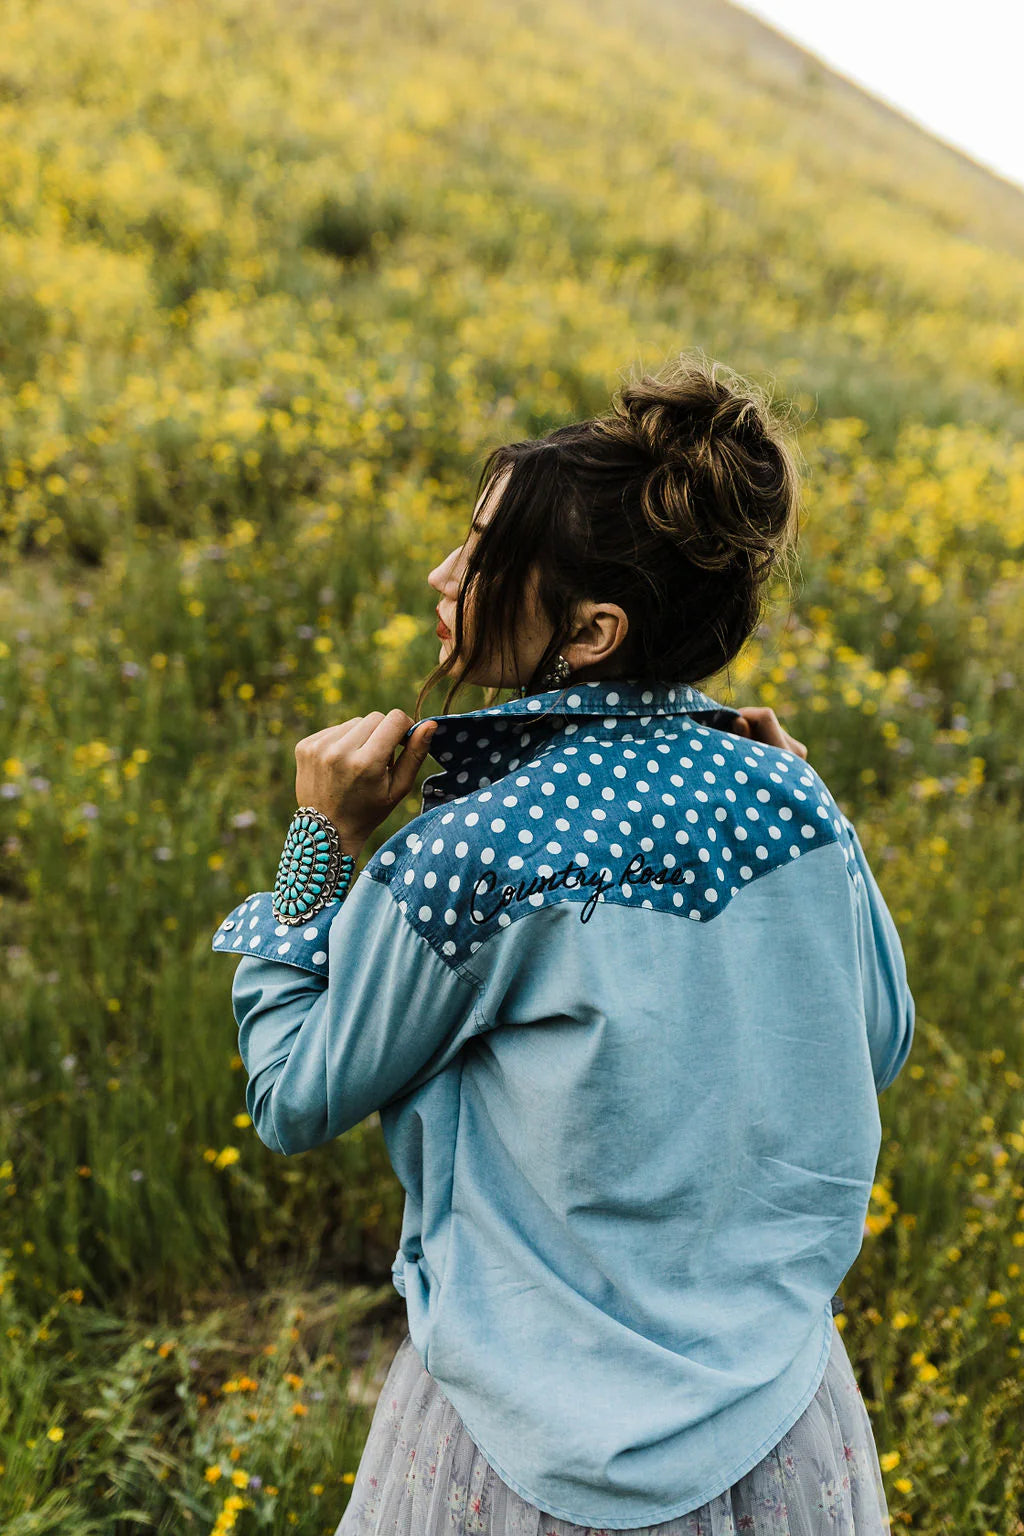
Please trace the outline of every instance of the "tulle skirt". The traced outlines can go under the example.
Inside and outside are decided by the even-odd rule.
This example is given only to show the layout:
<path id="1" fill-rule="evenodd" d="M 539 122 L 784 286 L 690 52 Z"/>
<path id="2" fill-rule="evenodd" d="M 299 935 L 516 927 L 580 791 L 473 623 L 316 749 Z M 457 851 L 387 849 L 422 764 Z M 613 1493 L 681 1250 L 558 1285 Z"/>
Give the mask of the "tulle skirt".
<path id="1" fill-rule="evenodd" d="M 518 1536 L 599 1536 L 601 1527 L 582 1526 L 554 1516 L 526 1502 L 503 1482 L 470 1438 L 455 1409 L 425 1369 L 406 1332 L 380 1392 L 350 1498 L 335 1536 Z M 830 1358 L 818 1390 L 799 1419 L 766 1456 L 734 1485 L 697 1509 L 662 1522 L 633 1528 L 637 1536 L 826 1536 L 890 1536 L 889 1515 L 871 1423 L 840 1332 L 834 1322 Z"/>

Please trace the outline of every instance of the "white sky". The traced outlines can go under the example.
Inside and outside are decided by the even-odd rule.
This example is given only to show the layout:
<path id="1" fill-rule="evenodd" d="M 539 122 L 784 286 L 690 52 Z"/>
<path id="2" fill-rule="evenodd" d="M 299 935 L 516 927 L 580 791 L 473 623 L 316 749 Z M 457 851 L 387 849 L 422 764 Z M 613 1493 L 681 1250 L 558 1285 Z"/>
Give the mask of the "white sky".
<path id="1" fill-rule="evenodd" d="M 957 6 L 904 0 L 860 0 L 856 6 L 829 0 L 735 0 L 740 5 L 824 60 L 829 66 L 999 174 L 1024 187 L 1024 3 L 1020 0 L 975 0 Z"/>

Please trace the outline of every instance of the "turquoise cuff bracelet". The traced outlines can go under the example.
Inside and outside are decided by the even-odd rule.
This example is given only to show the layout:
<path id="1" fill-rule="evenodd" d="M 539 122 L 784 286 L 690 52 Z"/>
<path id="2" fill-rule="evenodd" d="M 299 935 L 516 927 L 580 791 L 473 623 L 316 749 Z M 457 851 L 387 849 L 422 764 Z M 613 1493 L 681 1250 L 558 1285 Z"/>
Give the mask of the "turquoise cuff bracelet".
<path id="1" fill-rule="evenodd" d="M 297 808 L 289 827 L 275 882 L 272 901 L 273 916 L 281 923 L 295 925 L 303 923 L 319 912 L 333 899 L 342 900 L 350 885 L 355 864 L 354 856 L 342 852 L 338 831 L 326 815 L 310 806 Z"/>

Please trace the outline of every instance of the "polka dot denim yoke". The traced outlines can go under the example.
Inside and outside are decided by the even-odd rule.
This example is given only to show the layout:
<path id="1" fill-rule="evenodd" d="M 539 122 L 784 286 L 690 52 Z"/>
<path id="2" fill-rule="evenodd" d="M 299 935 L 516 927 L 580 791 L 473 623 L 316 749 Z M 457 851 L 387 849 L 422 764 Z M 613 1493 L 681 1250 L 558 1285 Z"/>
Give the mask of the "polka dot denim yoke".
<path id="1" fill-rule="evenodd" d="M 700 723 L 702 716 L 734 713 L 691 685 L 654 685 L 620 680 L 584 683 L 453 716 L 438 716 L 430 753 L 444 767 L 423 781 L 421 817 L 379 847 L 362 873 L 393 887 L 406 918 L 458 969 L 490 934 L 543 905 L 568 901 L 580 904 L 585 922 L 599 903 L 610 901 L 674 911 L 693 921 L 712 921 L 746 883 L 826 841 L 847 841 L 846 820 L 815 771 L 789 750 L 758 744 Z M 302 929 L 275 922 L 268 893 L 254 893 L 231 912 L 214 939 L 214 948 L 273 957 L 326 976 L 328 959 L 323 939 L 342 903 L 334 901 Z"/>
<path id="2" fill-rule="evenodd" d="M 421 814 L 376 849 L 346 894 L 303 925 L 276 924 L 269 891 L 251 893 L 217 928 L 211 947 L 240 957 L 231 989 L 249 1113 L 260 1141 L 286 1157 L 324 1145 L 377 1111 L 390 1160 L 407 1198 L 391 1278 L 406 1304 L 411 1341 L 489 1463 L 530 1504 L 577 1524 L 616 1530 L 655 1524 L 697 1508 L 740 1480 L 797 1420 L 823 1380 L 833 1333 L 832 1301 L 862 1245 L 882 1133 L 875 1096 L 895 1078 L 910 1050 L 915 1012 L 898 935 L 853 827 L 814 768 L 788 750 L 729 734 L 715 701 L 694 687 L 626 680 L 575 685 L 438 720 Z"/>

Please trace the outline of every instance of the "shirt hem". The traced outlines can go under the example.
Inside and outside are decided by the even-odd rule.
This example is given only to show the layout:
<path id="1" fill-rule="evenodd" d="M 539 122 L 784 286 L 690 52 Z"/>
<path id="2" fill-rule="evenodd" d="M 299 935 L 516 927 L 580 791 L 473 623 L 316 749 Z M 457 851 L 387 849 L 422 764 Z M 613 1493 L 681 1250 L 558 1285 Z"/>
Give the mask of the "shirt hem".
<path id="1" fill-rule="evenodd" d="M 788 1411 L 756 1450 L 750 1454 L 724 1480 L 716 1477 L 698 1496 L 661 1510 L 628 1517 L 604 1514 L 581 1513 L 549 1503 L 513 1478 L 480 1440 L 470 1425 L 462 1418 L 463 1427 L 492 1468 L 511 1490 L 543 1513 L 582 1526 L 603 1527 L 607 1530 L 634 1531 L 639 1527 L 654 1525 L 691 1513 L 730 1488 L 757 1465 L 796 1423 L 815 1395 L 827 1369 L 834 1335 L 837 1331 L 830 1300 L 823 1342 L 810 1382 L 795 1406 Z"/>

